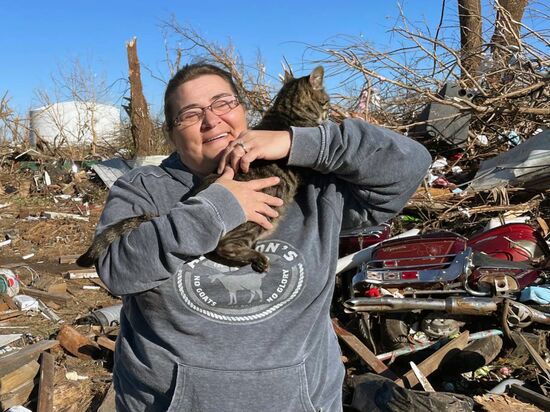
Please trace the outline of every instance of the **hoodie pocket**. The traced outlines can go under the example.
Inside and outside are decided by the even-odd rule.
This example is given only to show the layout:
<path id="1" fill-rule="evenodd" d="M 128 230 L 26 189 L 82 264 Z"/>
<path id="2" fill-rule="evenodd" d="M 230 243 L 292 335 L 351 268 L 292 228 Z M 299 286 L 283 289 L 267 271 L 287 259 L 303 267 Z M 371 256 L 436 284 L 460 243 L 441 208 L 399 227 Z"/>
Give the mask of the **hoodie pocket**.
<path id="1" fill-rule="evenodd" d="M 268 412 L 316 412 L 309 396 L 306 373 L 304 362 L 294 366 L 266 370 L 246 371 L 217 370 L 194 367 L 178 364 L 177 378 L 172 401 L 167 412 L 251 412 L 255 411 Z"/>

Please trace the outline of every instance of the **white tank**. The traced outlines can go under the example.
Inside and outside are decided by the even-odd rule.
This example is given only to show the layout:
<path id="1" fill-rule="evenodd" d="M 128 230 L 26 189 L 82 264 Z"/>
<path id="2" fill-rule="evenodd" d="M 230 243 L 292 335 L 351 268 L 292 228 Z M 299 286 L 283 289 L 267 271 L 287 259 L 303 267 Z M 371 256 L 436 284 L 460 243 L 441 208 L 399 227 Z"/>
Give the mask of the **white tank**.
<path id="1" fill-rule="evenodd" d="M 100 145 L 113 140 L 118 135 L 120 128 L 120 112 L 118 107 L 92 102 L 68 101 L 45 106 L 31 110 L 29 114 L 30 122 L 30 141 L 32 145 L 36 145 L 38 138 L 53 146 L 57 147 L 68 145 L 90 144 L 95 134 L 96 144 Z"/>

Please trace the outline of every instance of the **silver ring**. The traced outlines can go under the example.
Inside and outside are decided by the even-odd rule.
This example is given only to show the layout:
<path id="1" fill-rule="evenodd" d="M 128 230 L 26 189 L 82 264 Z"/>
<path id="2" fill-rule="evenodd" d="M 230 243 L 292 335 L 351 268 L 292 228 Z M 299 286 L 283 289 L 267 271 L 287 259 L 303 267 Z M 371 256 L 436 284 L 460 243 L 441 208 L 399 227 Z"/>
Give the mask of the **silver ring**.
<path id="1" fill-rule="evenodd" d="M 245 144 L 242 142 L 237 142 L 236 145 L 240 146 L 244 151 L 246 155 L 248 153 L 248 149 L 247 151 Z"/>

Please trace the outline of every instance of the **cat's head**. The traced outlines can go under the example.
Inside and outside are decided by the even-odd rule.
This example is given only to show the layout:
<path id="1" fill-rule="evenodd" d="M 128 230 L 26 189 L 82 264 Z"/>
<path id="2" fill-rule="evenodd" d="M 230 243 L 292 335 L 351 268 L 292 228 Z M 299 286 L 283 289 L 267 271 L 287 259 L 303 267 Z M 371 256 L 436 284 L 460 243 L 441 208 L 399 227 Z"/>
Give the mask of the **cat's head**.
<path id="1" fill-rule="evenodd" d="M 276 111 L 283 112 L 291 117 L 291 125 L 301 127 L 307 127 L 314 126 L 323 122 L 328 118 L 329 108 L 329 96 L 325 91 L 323 82 L 324 70 L 322 66 L 318 66 L 307 76 L 299 78 L 294 78 L 291 73 L 285 72 L 284 83 L 275 100 L 274 107 Z"/>

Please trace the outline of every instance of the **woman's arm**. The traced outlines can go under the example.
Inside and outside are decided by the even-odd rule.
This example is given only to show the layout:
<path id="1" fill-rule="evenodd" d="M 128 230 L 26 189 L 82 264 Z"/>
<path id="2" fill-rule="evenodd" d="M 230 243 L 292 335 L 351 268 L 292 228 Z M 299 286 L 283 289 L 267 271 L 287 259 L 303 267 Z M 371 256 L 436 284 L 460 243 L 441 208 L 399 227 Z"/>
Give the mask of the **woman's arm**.
<path id="1" fill-rule="evenodd" d="M 184 261 L 213 250 L 223 235 L 245 221 L 244 213 L 235 197 L 222 185 L 214 184 L 198 194 L 182 202 L 176 201 L 187 194 L 188 189 L 181 185 L 174 187 L 173 180 L 158 175 L 142 174 L 138 171 L 130 176 L 121 178 L 112 187 L 98 226 L 96 233 L 102 232 L 107 226 L 133 216 L 152 214 L 159 216 L 143 224 L 123 236 L 115 237 L 106 252 L 100 258 L 97 264 L 98 273 L 109 289 L 114 293 L 119 295 L 136 293 L 153 288 L 174 274 Z M 166 190 L 155 190 L 155 186 L 166 185 L 171 187 Z M 177 197 L 167 191 L 171 189 L 178 190 Z"/>
<path id="2" fill-rule="evenodd" d="M 384 128 L 372 125 L 357 119 L 344 120 L 341 125 L 331 122 L 327 122 L 315 128 L 292 128 L 292 143 L 289 156 L 288 165 L 308 167 L 322 173 L 333 173 L 346 182 L 344 193 L 345 202 L 343 228 L 350 228 L 362 225 L 373 225 L 386 221 L 394 216 L 401 210 L 420 184 L 431 162 L 431 157 L 426 149 L 416 141 Z"/>

